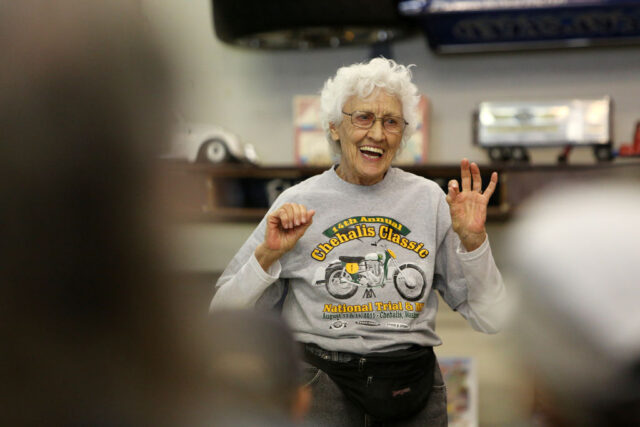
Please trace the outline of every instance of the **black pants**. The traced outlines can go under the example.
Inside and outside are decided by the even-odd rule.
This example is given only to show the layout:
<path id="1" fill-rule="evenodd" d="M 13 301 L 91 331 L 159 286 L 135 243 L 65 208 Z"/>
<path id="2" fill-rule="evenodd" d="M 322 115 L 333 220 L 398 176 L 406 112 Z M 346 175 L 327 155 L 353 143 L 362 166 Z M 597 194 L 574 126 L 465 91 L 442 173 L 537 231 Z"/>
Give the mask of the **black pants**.
<path id="1" fill-rule="evenodd" d="M 400 427 L 447 426 L 446 399 L 446 390 L 439 367 L 436 360 L 433 369 L 433 381 L 429 398 L 423 408 L 408 418 L 400 416 L 395 420 L 382 421 L 369 414 L 345 395 L 341 388 L 334 382 L 328 374 L 316 366 L 307 362 L 304 363 L 306 380 L 307 385 L 311 387 L 313 394 L 312 406 L 304 426 L 334 426 L 338 427 L 361 426 L 395 426 Z M 329 360 L 340 363 L 346 363 L 353 362 L 353 358 L 359 356 L 347 353 L 325 351 L 316 347 L 313 353 L 325 360 Z"/>

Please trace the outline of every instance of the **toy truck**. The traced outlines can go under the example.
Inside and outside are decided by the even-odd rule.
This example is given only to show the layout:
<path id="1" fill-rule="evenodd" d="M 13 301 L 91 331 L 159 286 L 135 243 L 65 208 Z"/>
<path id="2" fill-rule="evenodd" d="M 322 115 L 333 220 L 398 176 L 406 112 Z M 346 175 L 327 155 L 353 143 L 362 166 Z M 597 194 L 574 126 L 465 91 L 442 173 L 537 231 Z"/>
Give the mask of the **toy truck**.
<path id="1" fill-rule="evenodd" d="M 570 148 L 583 146 L 592 147 L 597 161 L 607 161 L 613 159 L 611 128 L 612 101 L 608 96 L 597 99 L 580 99 L 528 102 L 512 102 L 506 101 L 482 102 L 474 113 L 474 143 L 487 150 L 490 160 L 500 162 L 513 161 L 526 162 L 530 160 L 528 149 L 540 147 L 565 147 L 565 161 Z"/>

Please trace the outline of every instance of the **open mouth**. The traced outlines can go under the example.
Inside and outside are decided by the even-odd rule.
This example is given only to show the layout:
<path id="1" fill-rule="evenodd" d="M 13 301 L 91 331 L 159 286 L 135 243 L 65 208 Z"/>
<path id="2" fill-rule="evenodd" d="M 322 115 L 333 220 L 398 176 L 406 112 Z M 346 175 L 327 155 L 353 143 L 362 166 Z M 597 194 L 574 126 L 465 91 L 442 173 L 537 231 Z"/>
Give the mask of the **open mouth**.
<path id="1" fill-rule="evenodd" d="M 368 146 L 363 146 L 359 148 L 360 152 L 366 157 L 368 158 L 377 159 L 382 157 L 384 153 L 384 150 L 380 148 L 376 147 Z"/>

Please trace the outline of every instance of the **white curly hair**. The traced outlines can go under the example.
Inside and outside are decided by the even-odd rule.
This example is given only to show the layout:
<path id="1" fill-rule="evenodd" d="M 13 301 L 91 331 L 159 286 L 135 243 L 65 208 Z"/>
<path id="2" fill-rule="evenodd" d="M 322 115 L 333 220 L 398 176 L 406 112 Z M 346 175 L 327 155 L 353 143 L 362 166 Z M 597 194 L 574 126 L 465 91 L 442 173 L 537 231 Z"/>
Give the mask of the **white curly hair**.
<path id="1" fill-rule="evenodd" d="M 417 87 L 411 80 L 411 73 L 410 69 L 413 65 L 406 66 L 398 64 L 393 60 L 380 57 L 365 63 L 358 63 L 339 68 L 335 76 L 326 81 L 320 95 L 321 99 L 321 123 L 334 154 L 340 155 L 340 142 L 332 140 L 330 132 L 330 123 L 337 127 L 343 119 L 342 109 L 347 100 L 354 95 L 364 99 L 372 94 L 375 89 L 379 88 L 392 95 L 396 95 L 401 102 L 404 118 L 408 124 L 403 133 L 402 141 L 403 146 L 416 130 L 418 119 L 418 106 L 420 99 Z"/>

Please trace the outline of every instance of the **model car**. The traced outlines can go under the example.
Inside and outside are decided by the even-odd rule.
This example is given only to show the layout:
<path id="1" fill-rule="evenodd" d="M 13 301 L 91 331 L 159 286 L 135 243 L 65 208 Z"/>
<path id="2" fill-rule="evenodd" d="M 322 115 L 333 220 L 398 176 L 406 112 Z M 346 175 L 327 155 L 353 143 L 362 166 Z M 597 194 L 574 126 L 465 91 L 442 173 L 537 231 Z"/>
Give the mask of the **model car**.
<path id="1" fill-rule="evenodd" d="M 192 162 L 207 162 L 216 164 L 230 162 L 236 162 L 257 164 L 258 160 L 255 148 L 250 144 L 242 143 L 236 135 L 216 125 L 201 123 L 180 122 L 176 125 L 169 150 L 161 157 L 172 159 L 182 159 Z"/>

